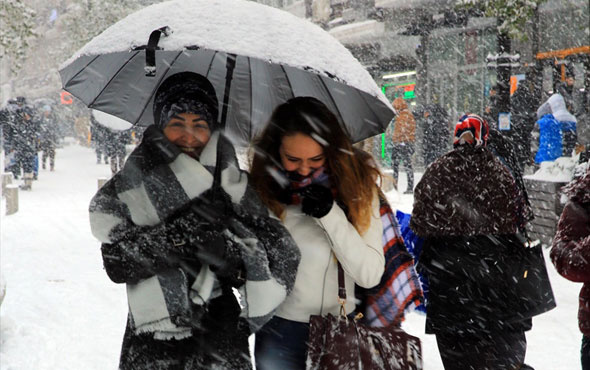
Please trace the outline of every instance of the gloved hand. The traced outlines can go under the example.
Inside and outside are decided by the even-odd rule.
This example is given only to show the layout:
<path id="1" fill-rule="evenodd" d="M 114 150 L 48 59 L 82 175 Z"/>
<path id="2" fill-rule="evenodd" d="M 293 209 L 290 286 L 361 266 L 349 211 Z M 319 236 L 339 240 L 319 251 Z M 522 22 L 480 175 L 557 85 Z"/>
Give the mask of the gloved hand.
<path id="1" fill-rule="evenodd" d="M 239 247 L 234 241 L 227 241 L 225 248 L 225 253 L 220 264 L 211 267 L 212 270 L 222 284 L 236 288 L 240 287 L 245 283 L 246 277 L 246 273 L 244 264 Z"/>
<path id="2" fill-rule="evenodd" d="M 233 224 L 231 218 L 213 224 L 208 221 L 204 221 L 202 217 L 194 213 L 192 208 L 185 210 L 170 221 L 169 234 L 175 240 L 173 248 L 177 251 L 181 260 L 187 262 L 190 267 L 208 264 L 219 280 L 224 282 L 233 287 L 240 287 L 245 281 L 245 271 L 239 247 L 231 239 L 231 233 L 226 230 L 227 225 Z M 242 235 L 235 235 L 242 238 Z"/>
<path id="3" fill-rule="evenodd" d="M 205 192 L 191 202 L 190 207 L 193 212 L 203 220 L 209 222 L 214 227 L 224 225 L 227 218 L 232 216 L 233 210 L 233 204 L 229 195 L 222 189 L 215 192 L 211 189 Z"/>
<path id="4" fill-rule="evenodd" d="M 205 330 L 214 331 L 224 330 L 230 332 L 234 332 L 237 327 L 241 310 L 240 306 L 231 289 L 224 289 L 224 292 L 218 297 L 211 300 L 207 305 L 207 312 L 202 319 Z"/>
<path id="5" fill-rule="evenodd" d="M 301 207 L 303 213 L 316 218 L 321 218 L 328 214 L 332 207 L 334 202 L 334 200 L 331 189 L 318 184 L 312 184 L 301 189 L 299 193 L 302 198 Z"/>
<path id="6" fill-rule="evenodd" d="M 161 153 L 165 163 L 170 163 L 176 159 L 181 152 L 181 150 L 174 144 L 167 139 L 161 130 L 154 125 L 150 125 L 144 132 L 142 142 L 151 148 L 151 150 Z"/>

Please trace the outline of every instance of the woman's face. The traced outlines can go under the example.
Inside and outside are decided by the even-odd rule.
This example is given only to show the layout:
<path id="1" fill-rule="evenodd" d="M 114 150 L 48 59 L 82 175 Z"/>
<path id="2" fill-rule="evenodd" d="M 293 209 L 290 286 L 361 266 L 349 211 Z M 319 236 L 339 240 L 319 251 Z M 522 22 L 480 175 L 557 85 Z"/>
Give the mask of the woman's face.
<path id="1" fill-rule="evenodd" d="M 324 165 L 326 160 L 324 150 L 320 144 L 311 137 L 302 133 L 297 133 L 292 135 L 283 137 L 279 151 L 281 162 L 286 171 L 292 172 L 295 171 L 302 176 L 307 176 L 316 169 Z"/>
<path id="2" fill-rule="evenodd" d="M 184 152 L 194 157 L 198 157 L 209 140 L 211 135 L 208 123 L 199 115 L 191 113 L 181 113 L 172 117 L 165 127 L 163 132 L 167 139 L 180 148 Z"/>

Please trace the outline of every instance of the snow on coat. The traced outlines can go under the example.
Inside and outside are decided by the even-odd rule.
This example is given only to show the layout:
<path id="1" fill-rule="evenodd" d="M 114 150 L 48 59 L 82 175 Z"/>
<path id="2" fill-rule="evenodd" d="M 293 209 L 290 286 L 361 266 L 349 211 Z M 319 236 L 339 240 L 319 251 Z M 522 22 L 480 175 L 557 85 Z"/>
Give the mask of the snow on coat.
<path id="1" fill-rule="evenodd" d="M 517 231 L 517 220 L 521 219 L 518 214 L 519 210 L 524 208 L 524 198 L 520 197 L 514 179 L 506 167 L 485 147 L 462 146 L 439 158 L 427 168 L 421 180 L 415 188 L 414 203 L 410 228 L 420 237 L 435 236 L 509 234 Z"/>
<path id="2" fill-rule="evenodd" d="M 553 263 L 560 274 L 571 281 L 584 283 L 580 292 L 578 318 L 580 331 L 586 336 L 590 336 L 590 174 L 588 170 L 584 176 L 571 182 L 563 191 L 568 195 L 569 200 L 561 214 L 550 255 Z"/>

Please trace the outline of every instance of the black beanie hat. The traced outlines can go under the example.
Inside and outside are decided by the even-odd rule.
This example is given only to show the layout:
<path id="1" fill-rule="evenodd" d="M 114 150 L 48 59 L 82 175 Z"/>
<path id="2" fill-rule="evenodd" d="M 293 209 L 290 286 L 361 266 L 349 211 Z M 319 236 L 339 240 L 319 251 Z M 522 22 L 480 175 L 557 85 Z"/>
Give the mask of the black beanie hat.
<path id="1" fill-rule="evenodd" d="M 159 86 L 154 98 L 153 110 L 154 118 L 154 124 L 162 131 L 173 115 L 183 113 L 189 113 L 198 114 L 204 118 L 207 122 L 211 131 L 215 131 L 218 127 L 218 102 L 214 88 L 207 78 L 201 75 L 191 72 L 180 72 L 169 77 Z"/>

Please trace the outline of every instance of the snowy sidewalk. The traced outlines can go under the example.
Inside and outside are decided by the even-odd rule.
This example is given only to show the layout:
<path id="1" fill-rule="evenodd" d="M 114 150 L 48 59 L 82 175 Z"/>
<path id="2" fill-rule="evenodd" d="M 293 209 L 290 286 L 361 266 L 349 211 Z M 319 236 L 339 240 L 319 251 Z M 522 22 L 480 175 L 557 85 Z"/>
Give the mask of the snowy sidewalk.
<path id="1" fill-rule="evenodd" d="M 87 209 L 90 200 L 97 189 L 97 178 L 110 176 L 110 168 L 105 165 L 97 165 L 93 149 L 73 145 L 57 150 L 56 172 L 42 171 L 31 192 L 20 192 L 20 208 L 17 214 L 1 217 L 0 269 L 7 282 L 7 293 L 0 310 L 0 369 L 5 370 L 103 370 L 116 369 L 127 312 L 127 306 L 124 286 L 111 283 L 103 269 L 99 243 L 90 234 Z M 574 284 L 558 276 L 546 256 L 558 308 L 534 319 L 533 328 L 527 335 L 528 344 L 527 363 L 539 370 L 580 370 L 579 355 L 581 335 L 577 328 L 577 298 L 581 284 Z M 425 370 L 442 370 L 434 336 L 424 334 L 424 316 L 411 312 L 403 325 L 404 329 L 422 339 Z M 407 212 L 411 211 L 412 196 L 388 193 L 393 206 Z"/>

